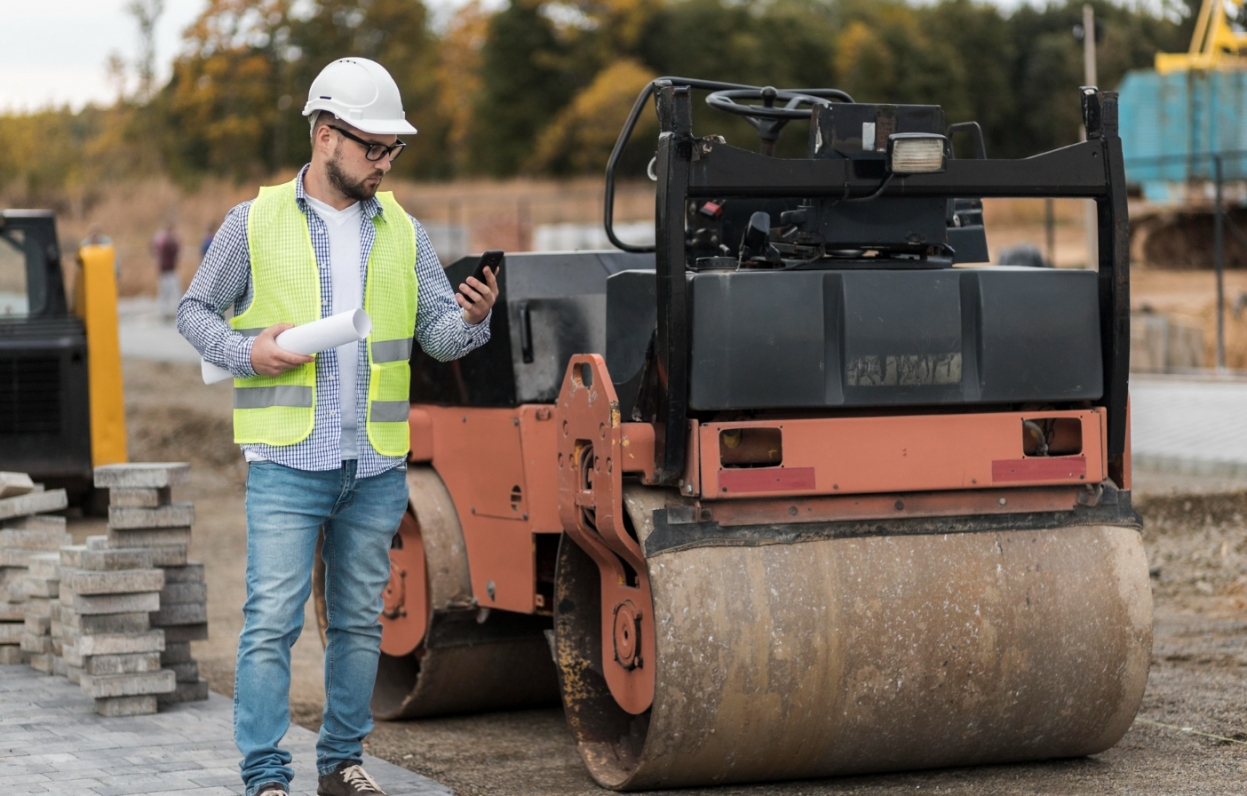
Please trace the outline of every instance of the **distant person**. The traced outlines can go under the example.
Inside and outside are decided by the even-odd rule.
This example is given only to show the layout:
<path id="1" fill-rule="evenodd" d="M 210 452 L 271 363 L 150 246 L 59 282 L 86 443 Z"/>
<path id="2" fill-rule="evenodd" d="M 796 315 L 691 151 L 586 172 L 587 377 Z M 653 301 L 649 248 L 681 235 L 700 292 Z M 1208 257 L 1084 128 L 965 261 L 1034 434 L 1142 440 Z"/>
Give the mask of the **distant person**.
<path id="1" fill-rule="evenodd" d="M 217 226 L 215 222 L 209 222 L 206 228 L 206 233 L 201 245 L 201 260 L 206 257 L 208 251 L 214 239 Z"/>
<path id="2" fill-rule="evenodd" d="M 180 242 L 171 222 L 165 225 L 154 237 L 151 243 L 151 250 L 156 259 L 159 274 L 158 295 L 158 305 L 162 316 L 168 319 L 175 317 L 178 302 L 181 296 L 180 285 L 176 269 L 180 250 Z"/>
<path id="3" fill-rule="evenodd" d="M 105 246 L 113 244 L 113 240 L 108 236 L 102 233 L 101 226 L 97 223 L 92 223 L 89 227 L 87 236 L 79 242 L 80 249 L 89 246 Z"/>
<path id="4" fill-rule="evenodd" d="M 301 632 L 319 532 L 323 527 L 327 609 L 324 718 L 315 749 L 320 796 L 386 796 L 362 766 L 364 740 L 374 727 L 370 706 L 380 652 L 382 596 L 390 576 L 389 548 L 407 506 L 406 459 L 409 449 L 409 360 L 414 342 L 441 362 L 457 358 L 489 341 L 489 317 L 498 292 L 495 274 L 486 270 L 486 284 L 470 276 L 455 294 L 424 230 L 380 184 L 404 146 L 396 135 L 417 132 L 406 120 L 397 83 L 381 65 L 360 57 L 331 62 L 314 80 L 303 113 L 310 121 L 311 160 L 291 182 L 261 189 L 257 198 L 231 209 L 179 306 L 178 328 L 209 363 L 234 373 L 234 435 L 248 461 L 246 594 L 234 682 L 234 726 L 246 796 L 287 796 L 293 772 L 290 753 L 279 746 L 290 724 L 291 648 Z M 370 314 L 373 329 L 366 339 L 306 357 L 283 350 L 274 340 L 285 328 L 362 308 Z M 221 316 L 231 306 L 236 312 L 228 324 Z"/>

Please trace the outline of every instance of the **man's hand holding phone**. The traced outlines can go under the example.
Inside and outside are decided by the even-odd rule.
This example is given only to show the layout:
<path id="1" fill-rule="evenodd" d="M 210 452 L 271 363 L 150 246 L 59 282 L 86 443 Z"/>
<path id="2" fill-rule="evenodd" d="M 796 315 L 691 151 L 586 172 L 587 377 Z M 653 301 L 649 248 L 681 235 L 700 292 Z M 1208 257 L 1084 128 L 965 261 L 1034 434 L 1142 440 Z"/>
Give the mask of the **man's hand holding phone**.
<path id="1" fill-rule="evenodd" d="M 497 249 L 483 254 L 473 274 L 465 282 L 460 284 L 459 291 L 454 297 L 463 310 L 463 317 L 467 323 L 473 325 L 481 323 L 489 313 L 498 296 L 497 274 L 501 268 L 504 253 Z"/>

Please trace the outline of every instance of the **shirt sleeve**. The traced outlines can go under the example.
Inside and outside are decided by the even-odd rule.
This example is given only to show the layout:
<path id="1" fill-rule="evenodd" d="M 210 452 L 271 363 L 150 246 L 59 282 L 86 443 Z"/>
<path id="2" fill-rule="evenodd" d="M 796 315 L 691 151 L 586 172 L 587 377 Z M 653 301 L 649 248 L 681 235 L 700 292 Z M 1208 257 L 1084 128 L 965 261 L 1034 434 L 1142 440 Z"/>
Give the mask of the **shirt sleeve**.
<path id="1" fill-rule="evenodd" d="M 227 369 L 237 378 L 249 378 L 256 375 L 251 365 L 251 351 L 255 339 L 234 331 L 223 319 L 224 312 L 248 292 L 250 276 L 250 264 L 246 225 L 250 202 L 245 202 L 230 210 L 215 236 L 187 291 L 179 303 L 177 314 L 177 329 L 210 364 Z"/>
<path id="2" fill-rule="evenodd" d="M 449 361 L 460 357 L 489 341 L 492 310 L 479 324 L 470 324 L 464 319 L 462 309 L 455 300 L 453 290 L 426 232 L 413 217 L 416 233 L 418 249 L 416 267 L 418 283 L 418 295 L 416 339 L 427 354 L 440 361 Z"/>

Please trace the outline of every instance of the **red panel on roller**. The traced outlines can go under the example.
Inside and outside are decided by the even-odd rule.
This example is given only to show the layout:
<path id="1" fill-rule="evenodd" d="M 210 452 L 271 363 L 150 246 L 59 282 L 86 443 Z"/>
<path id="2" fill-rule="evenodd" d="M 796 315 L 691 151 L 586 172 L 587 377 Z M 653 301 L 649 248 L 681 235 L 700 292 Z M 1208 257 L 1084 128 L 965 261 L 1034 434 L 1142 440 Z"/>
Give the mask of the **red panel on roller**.
<path id="1" fill-rule="evenodd" d="M 1065 480 L 1076 478 L 1085 478 L 1087 472 L 1086 457 L 1081 455 L 1065 457 L 1045 457 L 997 460 L 992 461 L 992 474 L 993 482 L 1005 482 Z"/>
<path id="2" fill-rule="evenodd" d="M 786 468 L 770 468 L 723 469 L 719 471 L 718 479 L 720 491 L 729 493 L 740 492 L 754 493 L 759 492 L 810 490 L 815 489 L 815 471 L 814 467 Z"/>

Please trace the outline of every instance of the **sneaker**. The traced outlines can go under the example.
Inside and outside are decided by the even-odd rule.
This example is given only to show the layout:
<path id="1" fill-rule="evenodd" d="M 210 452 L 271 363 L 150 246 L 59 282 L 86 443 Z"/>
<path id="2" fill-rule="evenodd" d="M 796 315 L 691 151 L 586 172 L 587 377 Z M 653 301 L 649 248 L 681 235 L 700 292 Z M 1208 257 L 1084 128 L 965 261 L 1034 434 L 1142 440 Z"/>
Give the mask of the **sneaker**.
<path id="1" fill-rule="evenodd" d="M 387 796 L 376 782 L 367 774 L 359 763 L 347 761 L 340 764 L 334 772 L 320 777 L 317 792 L 318 796 Z"/>
<path id="2" fill-rule="evenodd" d="M 289 796 L 287 788 L 284 784 L 276 782 L 262 784 L 257 792 L 255 796 Z"/>

